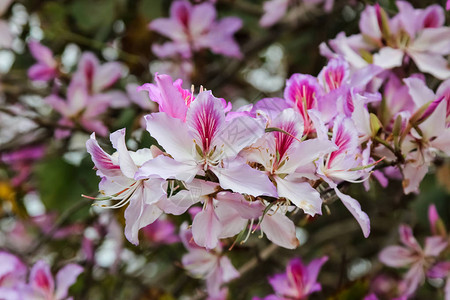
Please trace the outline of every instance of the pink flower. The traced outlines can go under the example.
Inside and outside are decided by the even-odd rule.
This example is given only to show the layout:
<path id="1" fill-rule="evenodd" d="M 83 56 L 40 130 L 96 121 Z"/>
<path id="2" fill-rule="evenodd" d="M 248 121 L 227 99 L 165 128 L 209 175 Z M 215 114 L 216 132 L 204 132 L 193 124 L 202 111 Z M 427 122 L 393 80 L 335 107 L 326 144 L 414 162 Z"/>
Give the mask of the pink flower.
<path id="1" fill-rule="evenodd" d="M 58 65 L 57 61 L 53 58 L 53 54 L 51 50 L 38 42 L 33 40 L 28 44 L 30 51 L 32 55 L 38 62 L 29 68 L 28 72 L 28 76 L 31 80 L 35 80 L 48 81 L 53 79 L 57 76 L 58 70 Z"/>
<path id="2" fill-rule="evenodd" d="M 193 52 L 208 48 L 214 53 L 239 58 L 242 56 L 238 45 L 233 38 L 234 33 L 242 27 L 242 21 L 236 17 L 227 17 L 220 20 L 216 21 L 216 11 L 213 4 L 207 2 L 196 5 L 191 5 L 188 1 L 183 0 L 173 2 L 170 11 L 170 18 L 162 18 L 154 20 L 149 24 L 149 28 L 173 40 L 162 45 L 153 45 L 152 50 L 159 58 L 171 57 L 179 55 L 185 58 L 191 58 Z"/>
<path id="3" fill-rule="evenodd" d="M 415 117 L 415 122 L 419 122 L 417 126 L 418 130 L 411 128 L 402 144 L 402 153 L 406 154 L 406 159 L 407 163 L 403 170 L 404 177 L 403 184 L 405 193 L 418 192 L 418 187 L 434 157 L 440 152 L 450 155 L 450 129 L 448 121 L 450 114 L 448 107 L 450 101 L 448 85 L 448 81 L 443 82 L 439 88 L 436 96 L 426 85 L 421 79 L 412 77 L 404 79 L 404 81 L 408 87 L 409 93 L 415 105 L 414 113 L 411 117 L 409 113 L 406 117 L 409 123 Z M 421 108 L 428 105 L 427 109 L 421 113 Z"/>
<path id="4" fill-rule="evenodd" d="M 89 52 L 85 52 L 81 57 L 78 64 L 78 68 L 74 76 L 77 81 L 81 82 L 90 94 L 97 94 L 102 92 L 111 86 L 121 78 L 122 69 L 120 64 L 116 62 L 111 62 L 101 65 L 98 59 L 93 53 Z"/>
<path id="5" fill-rule="evenodd" d="M 144 237 L 146 238 L 151 242 L 157 244 L 171 244 L 175 243 L 179 241 L 179 239 L 175 231 L 176 227 L 170 220 L 166 219 L 159 219 L 152 223 L 148 225 L 142 229 Z"/>
<path id="6" fill-rule="evenodd" d="M 181 225 L 180 234 L 181 240 L 188 251 L 189 252 L 182 257 L 182 263 L 185 269 L 193 276 L 205 279 L 209 298 L 207 299 L 226 299 L 222 296 L 227 293 L 226 288 L 222 288 L 222 285 L 234 279 L 239 277 L 239 274 L 232 264 L 229 258 L 222 253 L 222 248 L 220 244 L 212 251 L 208 251 L 201 247 L 200 247 L 193 242 L 191 230 L 187 229 L 187 224 L 185 223 Z"/>
<path id="7" fill-rule="evenodd" d="M 316 78 L 310 75 L 298 74 L 294 74 L 286 81 L 286 86 L 284 92 L 284 97 L 286 100 L 286 102 L 296 109 L 301 115 L 303 119 L 304 123 L 304 128 L 306 135 L 311 131 L 311 121 L 308 114 L 308 110 L 312 109 L 317 107 L 317 99 L 322 95 L 322 91 Z"/>
<path id="8" fill-rule="evenodd" d="M 142 228 L 153 222 L 162 214 L 162 210 L 158 206 L 158 202 L 164 198 L 165 192 L 163 188 L 164 181 L 156 176 L 149 176 L 144 180 L 135 180 L 134 177 L 140 166 L 148 160 L 152 160 L 152 154 L 150 149 L 141 149 L 136 152 L 128 151 L 125 142 L 125 128 L 112 133 L 110 137 L 113 147 L 117 150 L 116 154 L 112 155 L 107 154 L 98 144 L 95 138 L 95 134 L 92 134 L 90 139 L 86 143 L 87 150 L 90 154 L 95 165 L 98 170 L 97 174 L 102 177 L 99 187 L 101 191 L 107 197 L 99 198 L 118 202 L 108 208 L 119 208 L 129 204 L 125 211 L 125 218 L 126 222 L 125 231 L 125 235 L 130 242 L 136 245 L 139 243 L 138 236 L 138 231 Z"/>
<path id="9" fill-rule="evenodd" d="M 447 242 L 442 237 L 436 236 L 426 238 L 425 243 L 425 247 L 423 250 L 413 235 L 410 227 L 406 225 L 401 225 L 399 228 L 400 240 L 404 246 L 390 246 L 386 248 L 378 255 L 381 262 L 391 267 L 399 268 L 400 267 L 409 267 L 409 271 L 405 275 L 403 280 L 406 286 L 405 295 L 412 295 L 420 284 L 424 283 L 425 277 L 425 271 L 429 269 L 430 265 L 429 264 L 430 259 L 435 258 L 447 247 Z"/>
<path id="10" fill-rule="evenodd" d="M 439 262 L 432 267 L 427 273 L 427 276 L 431 278 L 444 278 L 446 281 L 444 288 L 445 298 L 445 300 L 450 300 L 450 261 L 442 261 L 444 262 Z"/>
<path id="11" fill-rule="evenodd" d="M 139 87 L 137 91 L 147 91 L 150 99 L 158 104 L 160 112 L 165 112 L 171 117 L 180 119 L 184 122 L 186 118 L 187 111 L 191 104 L 196 98 L 193 93 L 194 92 L 182 88 L 183 81 L 180 78 L 173 82 L 171 76 L 155 73 L 155 80 L 156 84 L 147 83 Z M 231 110 L 231 103 L 227 103 L 222 97 L 220 100 L 223 106 L 223 110 L 225 113 Z"/>
<path id="12" fill-rule="evenodd" d="M 51 273 L 49 265 L 43 261 L 38 261 L 32 268 L 30 272 L 29 285 L 20 290 L 21 296 L 25 299 L 60 300 L 73 299 L 68 297 L 68 289 L 75 283 L 78 276 L 83 272 L 83 268 L 76 264 L 69 264 L 60 269 L 56 275 L 56 282 Z"/>
<path id="13" fill-rule="evenodd" d="M 108 98 L 101 95 L 90 96 L 83 83 L 74 78 L 71 82 L 67 90 L 67 99 L 65 100 L 54 94 L 47 97 L 45 101 L 53 107 L 56 111 L 60 113 L 62 117 L 58 123 L 61 127 L 55 131 L 55 136 L 58 138 L 64 138 L 70 135 L 71 129 L 76 127 L 77 124 L 83 127 L 86 131 L 99 133 L 99 135 L 106 136 L 108 132 L 107 128 L 98 117 L 107 110 L 110 104 Z"/>
<path id="14" fill-rule="evenodd" d="M 259 120 L 244 116 L 226 121 L 222 101 L 214 97 L 210 91 L 200 93 L 188 108 L 185 123 L 179 119 L 174 118 L 163 112 L 147 115 L 147 129 L 151 134 L 173 159 L 165 155 L 161 155 L 149 161 L 142 166 L 136 176 L 137 179 L 143 179 L 154 173 L 165 179 L 173 178 L 190 182 L 197 174 L 201 175 L 208 170 L 217 177 L 221 186 L 232 191 L 256 196 L 261 195 L 272 195 L 276 194 L 275 188 L 264 174 L 252 168 L 237 156 L 242 149 L 249 146 L 264 134 L 264 125 Z"/>
<path id="15" fill-rule="evenodd" d="M 274 298 L 264 298 L 267 299 L 293 299 L 297 300 L 306 299 L 311 294 L 315 292 L 321 291 L 321 285 L 317 281 L 318 275 L 323 264 L 329 259 L 325 256 L 318 259 L 312 260 L 309 264 L 305 266 L 299 257 L 291 260 L 286 268 L 286 273 L 277 274 L 269 278 L 269 282 L 274 290 L 276 295 Z"/>
<path id="16" fill-rule="evenodd" d="M 7 252 L 0 251 L 0 292 L 4 288 L 11 288 L 15 286 L 19 283 L 24 281 L 27 272 L 27 268 L 21 260 L 15 256 Z"/>
<path id="17" fill-rule="evenodd" d="M 275 24 L 285 15 L 287 10 L 290 3 L 290 0 L 267 0 L 269 1 L 265 1 L 263 5 L 264 13 L 259 22 L 260 26 L 265 27 L 269 27 Z"/>
<path id="18" fill-rule="evenodd" d="M 443 56 L 450 54 L 450 27 L 443 27 L 445 19 L 443 9 L 438 5 L 433 5 L 425 9 L 414 9 L 407 1 L 396 1 L 399 13 L 391 19 L 379 5 L 367 7 L 361 15 L 360 24 L 361 34 L 351 36 L 347 38 L 343 33 L 338 35 L 334 40 L 329 43 L 337 55 L 341 55 L 355 67 L 360 68 L 368 65 L 367 56 L 363 58 L 360 53 L 373 53 L 371 59 L 375 65 L 388 69 L 398 67 L 411 58 L 422 72 L 427 72 L 439 79 L 445 79 L 450 77 L 450 70 Z M 322 43 L 320 52 L 329 58 L 336 55 Z"/>
<path id="19" fill-rule="evenodd" d="M 365 237 L 368 237 L 370 230 L 370 220 L 366 213 L 363 212 L 358 201 L 349 196 L 342 193 L 337 187 L 337 183 L 344 181 L 354 182 L 365 176 L 368 178 L 367 172 L 371 168 L 361 169 L 357 169 L 363 165 L 363 156 L 359 148 L 357 132 L 354 124 L 351 119 L 339 117 L 335 122 L 333 128 L 333 134 L 332 141 L 339 148 L 332 152 L 324 159 L 319 163 L 318 173 L 334 190 L 336 194 L 358 222 L 362 230 Z"/>
<path id="20" fill-rule="evenodd" d="M 319 193 L 306 181 L 315 178 L 315 170 L 313 161 L 335 149 L 333 143 L 327 140 L 319 139 L 313 139 L 302 141 L 305 133 L 303 127 L 303 121 L 301 115 L 292 109 L 284 109 L 273 121 L 269 121 L 269 127 L 282 130 L 283 132 L 276 131 L 267 133 L 253 145 L 249 150 L 244 152 L 244 156 L 248 161 L 258 163 L 263 167 L 263 171 L 276 183 L 278 196 L 287 198 L 296 206 L 304 210 L 304 212 L 312 216 L 316 214 L 321 214 L 321 210 L 322 200 Z"/>
<path id="21" fill-rule="evenodd" d="M 263 3 L 263 7 L 264 13 L 259 22 L 260 26 L 265 27 L 269 27 L 277 23 L 281 19 L 283 18 L 287 11 L 289 6 L 292 6 L 295 1 L 289 0 L 268 0 Z M 329 13 L 332 9 L 334 4 L 334 0 L 304 0 L 302 4 L 309 5 L 316 5 L 324 2 L 324 10 Z"/>
<path id="22" fill-rule="evenodd" d="M 158 103 L 159 111 L 167 113 L 170 117 L 177 118 L 183 121 L 186 119 L 187 110 L 194 98 L 193 94 L 188 92 L 188 91 L 181 88 L 182 80 L 179 79 L 173 82 L 171 77 L 167 75 L 161 75 L 155 74 L 155 79 L 156 85 L 154 84 L 147 83 L 138 88 L 138 91 L 147 91 L 151 101 Z"/>

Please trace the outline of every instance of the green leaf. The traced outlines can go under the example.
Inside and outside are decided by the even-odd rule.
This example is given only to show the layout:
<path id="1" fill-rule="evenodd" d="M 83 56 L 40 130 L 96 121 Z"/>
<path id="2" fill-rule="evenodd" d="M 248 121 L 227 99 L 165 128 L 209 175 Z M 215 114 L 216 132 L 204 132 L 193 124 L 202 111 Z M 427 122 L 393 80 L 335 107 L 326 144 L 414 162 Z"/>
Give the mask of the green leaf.
<path id="1" fill-rule="evenodd" d="M 37 179 L 37 185 L 42 201 L 48 210 L 60 212 L 61 213 L 76 204 L 76 202 L 81 200 L 81 194 L 91 194 L 98 190 L 98 185 L 99 179 L 95 174 L 94 170 L 92 169 L 93 165 L 89 158 L 85 159 L 78 168 L 66 162 L 61 158 L 50 158 L 37 164 L 34 170 L 34 174 Z M 86 216 L 90 207 L 87 207 L 74 216 L 73 219 L 82 218 Z"/>

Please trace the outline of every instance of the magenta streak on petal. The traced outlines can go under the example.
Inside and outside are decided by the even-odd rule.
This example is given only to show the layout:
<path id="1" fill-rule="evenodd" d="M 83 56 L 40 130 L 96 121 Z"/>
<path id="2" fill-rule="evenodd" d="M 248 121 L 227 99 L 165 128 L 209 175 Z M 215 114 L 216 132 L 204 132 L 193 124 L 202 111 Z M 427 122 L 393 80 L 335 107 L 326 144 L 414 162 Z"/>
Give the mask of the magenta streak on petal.
<path id="1" fill-rule="evenodd" d="M 115 169 L 120 169 L 119 165 L 115 165 L 107 155 L 102 150 L 102 149 L 95 147 L 93 147 L 93 154 L 95 161 L 95 163 L 99 165 L 99 167 L 112 170 Z"/>
<path id="2" fill-rule="evenodd" d="M 422 122 L 423 121 L 427 118 L 435 111 L 437 107 L 445 98 L 445 96 L 442 96 L 432 102 L 425 111 L 418 121 L 418 122 Z M 447 107 L 447 111 L 448 113 L 448 109 Z"/>
<path id="3" fill-rule="evenodd" d="M 49 291 L 50 289 L 50 284 L 49 280 L 47 276 L 43 270 L 39 269 L 37 271 L 34 279 L 37 286 L 42 289 L 46 291 Z"/>
<path id="4" fill-rule="evenodd" d="M 450 88 L 447 88 L 442 94 L 443 98 L 444 96 L 444 101 L 446 101 L 447 105 L 446 115 L 447 119 L 450 115 Z"/>
<path id="5" fill-rule="evenodd" d="M 431 9 L 427 14 L 425 18 L 424 17 L 423 26 L 425 28 L 436 28 L 442 26 L 439 22 L 440 18 L 439 11 L 435 9 Z"/>
<path id="6" fill-rule="evenodd" d="M 194 116 L 194 125 L 201 139 L 203 150 L 205 154 L 209 152 L 210 148 L 211 142 L 218 131 L 219 125 L 217 121 L 220 117 L 214 107 L 214 101 L 207 101 Z"/>
<path id="7" fill-rule="evenodd" d="M 304 81 L 303 82 L 299 82 L 299 84 L 298 85 L 294 85 L 291 90 L 291 95 L 292 99 L 295 99 L 297 107 L 304 118 L 306 117 L 306 111 L 309 109 L 313 108 L 315 103 L 315 89 L 308 84 L 308 82 Z M 306 107 L 303 105 L 306 104 Z"/>
<path id="8" fill-rule="evenodd" d="M 344 66 L 340 65 L 334 68 L 330 67 L 325 74 L 325 79 L 330 91 L 339 88 L 342 84 L 342 82 L 344 78 L 345 70 Z"/>
<path id="9" fill-rule="evenodd" d="M 278 163 L 282 160 L 287 151 L 290 147 L 294 141 L 294 137 L 298 134 L 297 130 L 295 129 L 296 125 L 292 122 L 288 122 L 281 125 L 280 128 L 290 134 L 290 135 L 285 134 L 287 133 L 278 132 L 274 132 L 276 144 L 276 149 L 279 154 L 279 155 L 280 160 L 276 162 Z"/>
<path id="10" fill-rule="evenodd" d="M 341 126 L 339 126 L 335 136 L 334 142 L 338 148 L 339 149 L 335 151 L 330 154 L 327 166 L 329 168 L 331 168 L 333 160 L 340 155 L 341 155 L 347 151 L 351 141 L 351 134 L 344 132 L 346 131 L 342 123 Z"/>
<path id="11" fill-rule="evenodd" d="M 353 113 L 354 109 L 354 105 L 351 93 L 349 92 L 348 91 L 346 98 L 346 107 L 348 111 L 350 114 Z"/>
<path id="12" fill-rule="evenodd" d="M 176 12 L 176 18 L 183 26 L 187 28 L 189 23 L 190 13 L 190 12 L 186 6 L 184 5 L 180 5 Z"/>
<path id="13" fill-rule="evenodd" d="M 293 259 L 287 268 L 287 276 L 289 281 L 295 289 L 298 294 L 294 296 L 296 296 L 300 298 L 303 296 L 304 290 L 305 272 L 304 267 L 302 263 L 299 259 Z"/>
<path id="14" fill-rule="evenodd" d="M 176 80 L 173 85 L 177 88 L 185 102 L 187 107 L 190 107 L 191 102 L 195 100 L 195 98 L 192 93 L 188 90 L 182 88 L 182 80 L 178 79 L 180 80 Z"/>

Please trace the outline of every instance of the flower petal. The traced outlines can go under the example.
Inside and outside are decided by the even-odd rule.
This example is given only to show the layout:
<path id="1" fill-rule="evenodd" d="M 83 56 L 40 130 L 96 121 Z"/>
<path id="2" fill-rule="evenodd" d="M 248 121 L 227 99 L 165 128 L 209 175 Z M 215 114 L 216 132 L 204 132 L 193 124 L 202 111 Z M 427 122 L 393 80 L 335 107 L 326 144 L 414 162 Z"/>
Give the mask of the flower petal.
<path id="1" fill-rule="evenodd" d="M 199 166 L 195 162 L 191 163 L 187 162 L 188 163 L 179 162 L 173 159 L 163 155 L 157 157 L 148 161 L 142 165 L 136 173 L 134 178 L 137 180 L 148 178 L 154 175 L 160 176 L 161 178 L 168 179 L 176 179 L 191 182 L 199 170 Z"/>
<path id="2" fill-rule="evenodd" d="M 414 77 L 408 77 L 410 78 L 403 79 L 404 83 L 408 86 L 408 91 L 414 102 L 417 108 L 418 108 L 431 101 L 435 99 L 435 95 L 433 91 L 427 87 L 426 83 L 422 79 Z"/>
<path id="3" fill-rule="evenodd" d="M 218 245 L 219 241 L 218 239 L 220 235 L 222 230 L 222 226 L 213 206 L 213 202 L 209 199 L 205 209 L 196 215 L 193 221 L 192 228 L 192 232 L 195 243 L 202 247 L 209 249 L 214 249 Z"/>
<path id="4" fill-rule="evenodd" d="M 118 152 L 118 159 L 119 165 L 121 170 L 124 175 L 130 178 L 134 178 L 135 173 L 138 169 L 136 165 L 132 159 L 129 153 L 125 143 L 125 129 L 121 129 L 116 131 L 110 135 L 110 139 L 113 146 Z"/>
<path id="5" fill-rule="evenodd" d="M 198 5 L 194 5 L 190 15 L 189 22 L 189 32 L 195 40 L 196 37 L 201 38 L 201 35 L 206 31 L 208 31 L 216 18 L 216 11 L 213 4 L 207 2 Z"/>
<path id="6" fill-rule="evenodd" d="M 102 149 L 99 145 L 95 137 L 95 133 L 92 133 L 89 140 L 86 143 L 87 152 L 91 155 L 91 158 L 94 163 L 95 167 L 104 175 L 113 177 L 114 176 L 120 176 L 122 173 L 119 166 L 116 161 L 113 161 L 113 158 Z"/>
<path id="7" fill-rule="evenodd" d="M 321 268 L 322 268 L 323 264 L 327 262 L 328 261 L 328 257 L 327 256 L 323 256 L 323 257 L 316 259 L 313 260 L 308 264 L 307 269 L 308 275 L 306 280 L 305 289 L 306 290 L 310 293 L 318 291 L 322 290 L 321 289 L 321 285 L 317 282 L 317 278 Z"/>
<path id="8" fill-rule="evenodd" d="M 55 286 L 53 277 L 51 273 L 49 265 L 45 261 L 39 260 L 41 261 L 36 262 L 32 268 L 30 272 L 30 283 L 32 287 L 36 289 L 41 291 L 45 295 L 49 295 L 53 294 Z"/>
<path id="9" fill-rule="evenodd" d="M 228 238 L 234 236 L 244 229 L 247 224 L 248 220 L 242 218 L 238 212 L 230 207 L 231 206 L 224 205 L 219 201 L 215 211 L 219 220 L 222 225 L 222 228 L 220 233 L 219 238 Z"/>
<path id="10" fill-rule="evenodd" d="M 151 205 L 145 204 L 143 189 L 139 188 L 132 196 L 124 214 L 126 222 L 125 229 L 125 236 L 132 244 L 137 245 L 139 244 L 138 233 L 140 229 L 152 223 L 162 214 L 162 210 L 153 204 Z"/>
<path id="11" fill-rule="evenodd" d="M 414 41 L 410 47 L 415 52 L 426 52 L 432 54 L 442 55 L 446 55 L 450 53 L 450 27 L 440 27 L 438 28 L 427 28 L 423 29 L 419 35 Z"/>
<path id="12" fill-rule="evenodd" d="M 409 249 L 404 247 L 398 246 L 389 246 L 381 251 L 379 255 L 379 260 L 384 264 L 391 267 L 403 267 L 408 265 L 412 263 L 416 260 L 413 255 L 413 252 Z"/>
<path id="13" fill-rule="evenodd" d="M 431 256 L 436 257 L 446 248 L 448 244 L 447 241 L 443 238 L 439 236 L 434 236 L 430 237 L 427 237 L 425 241 L 424 254 L 427 256 Z"/>
<path id="14" fill-rule="evenodd" d="M 257 119 L 250 117 L 244 116 L 234 118 L 230 121 L 225 123 L 218 136 L 214 144 L 224 145 L 223 152 L 224 152 L 223 157 L 226 158 L 233 158 L 237 156 L 242 149 L 249 146 L 254 143 L 258 139 L 264 135 L 264 123 Z"/>
<path id="15" fill-rule="evenodd" d="M 265 206 L 259 201 L 255 201 L 251 202 L 246 200 L 243 195 L 235 193 L 225 192 L 219 192 L 215 197 L 219 202 L 219 206 L 226 206 L 233 209 L 238 212 L 241 217 L 245 219 L 255 219 L 259 218 L 262 214 L 264 210 Z"/>
<path id="16" fill-rule="evenodd" d="M 66 298 L 68 295 L 68 291 L 69 287 L 73 285 L 76 281 L 78 276 L 83 272 L 83 268 L 79 265 L 75 264 L 68 264 L 58 271 L 56 275 L 56 286 L 55 299 L 61 300 Z"/>
<path id="17" fill-rule="evenodd" d="M 147 122 L 147 129 L 149 132 L 158 142 L 164 149 L 168 153 L 176 160 L 180 162 L 187 161 L 193 161 L 194 157 L 193 152 L 194 143 L 185 123 L 178 119 L 170 116 L 165 113 L 153 113 L 145 117 Z"/>
<path id="18" fill-rule="evenodd" d="M 319 193 L 307 182 L 300 182 L 295 180 L 292 175 L 288 175 L 286 178 L 282 179 L 278 177 L 275 178 L 277 184 L 278 194 L 280 197 L 284 197 L 290 200 L 294 204 L 298 207 L 302 209 L 306 214 L 313 216 L 317 214 L 321 215 L 322 200 Z"/>
<path id="19" fill-rule="evenodd" d="M 358 222 L 363 232 L 364 237 L 368 237 L 370 233 L 370 220 L 367 214 L 361 210 L 361 207 L 358 201 L 351 197 L 340 192 L 336 186 L 334 189 L 336 193 L 336 194 L 340 199 L 342 202 Z"/>
<path id="20" fill-rule="evenodd" d="M 389 47 L 383 47 L 379 52 L 373 55 L 373 64 L 377 66 L 381 67 L 385 69 L 390 69 L 396 67 L 401 66 L 404 54 L 403 50 L 396 49 Z"/>
<path id="21" fill-rule="evenodd" d="M 286 216 L 280 212 L 268 212 L 264 217 L 264 218 L 260 225 L 262 230 L 266 235 L 269 240 L 276 244 L 280 246 L 288 249 L 292 249 L 296 248 L 300 244 L 296 236 L 295 226 L 293 222 Z"/>
<path id="22" fill-rule="evenodd" d="M 244 162 L 236 160 L 224 163 L 225 167 L 224 168 L 218 167 L 210 167 L 219 180 L 220 185 L 225 189 L 230 189 L 235 192 L 248 194 L 255 196 L 265 195 L 272 196 L 276 196 L 276 189 L 265 174 L 257 170 L 252 168 Z"/>
<path id="23" fill-rule="evenodd" d="M 37 61 L 42 62 L 45 66 L 50 67 L 54 67 L 56 64 L 55 60 L 54 60 L 52 51 L 48 48 L 44 46 L 37 41 L 33 40 L 28 43 L 28 46 L 32 55 Z"/>
<path id="24" fill-rule="evenodd" d="M 450 68 L 448 64 L 447 60 L 440 55 L 430 53 L 411 51 L 409 51 L 408 54 L 414 61 L 420 71 L 429 73 L 435 77 L 439 79 L 444 80 L 450 77 Z"/>
<path id="25" fill-rule="evenodd" d="M 115 62 L 111 62 L 102 65 L 98 67 L 97 72 L 95 72 L 93 80 L 93 85 L 92 87 L 93 91 L 98 93 L 104 90 L 112 85 L 120 79 L 122 71 L 122 67 L 119 63 Z"/>
<path id="26" fill-rule="evenodd" d="M 55 68 L 51 67 L 49 67 L 46 65 L 38 63 L 38 64 L 33 65 L 28 71 L 28 77 L 32 80 L 36 80 L 47 81 L 52 79 L 56 76 L 56 72 Z"/>

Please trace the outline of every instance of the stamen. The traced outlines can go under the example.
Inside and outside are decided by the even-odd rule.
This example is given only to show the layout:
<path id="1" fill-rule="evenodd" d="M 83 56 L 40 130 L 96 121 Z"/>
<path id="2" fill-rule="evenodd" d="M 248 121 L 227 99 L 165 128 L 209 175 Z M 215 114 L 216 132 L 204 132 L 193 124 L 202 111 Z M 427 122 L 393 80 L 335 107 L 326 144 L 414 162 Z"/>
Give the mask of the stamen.
<path id="1" fill-rule="evenodd" d="M 252 232 L 252 228 L 254 221 L 254 219 L 251 219 L 248 232 L 244 240 L 240 242 L 241 245 L 245 243 L 248 239 L 250 235 Z"/>

